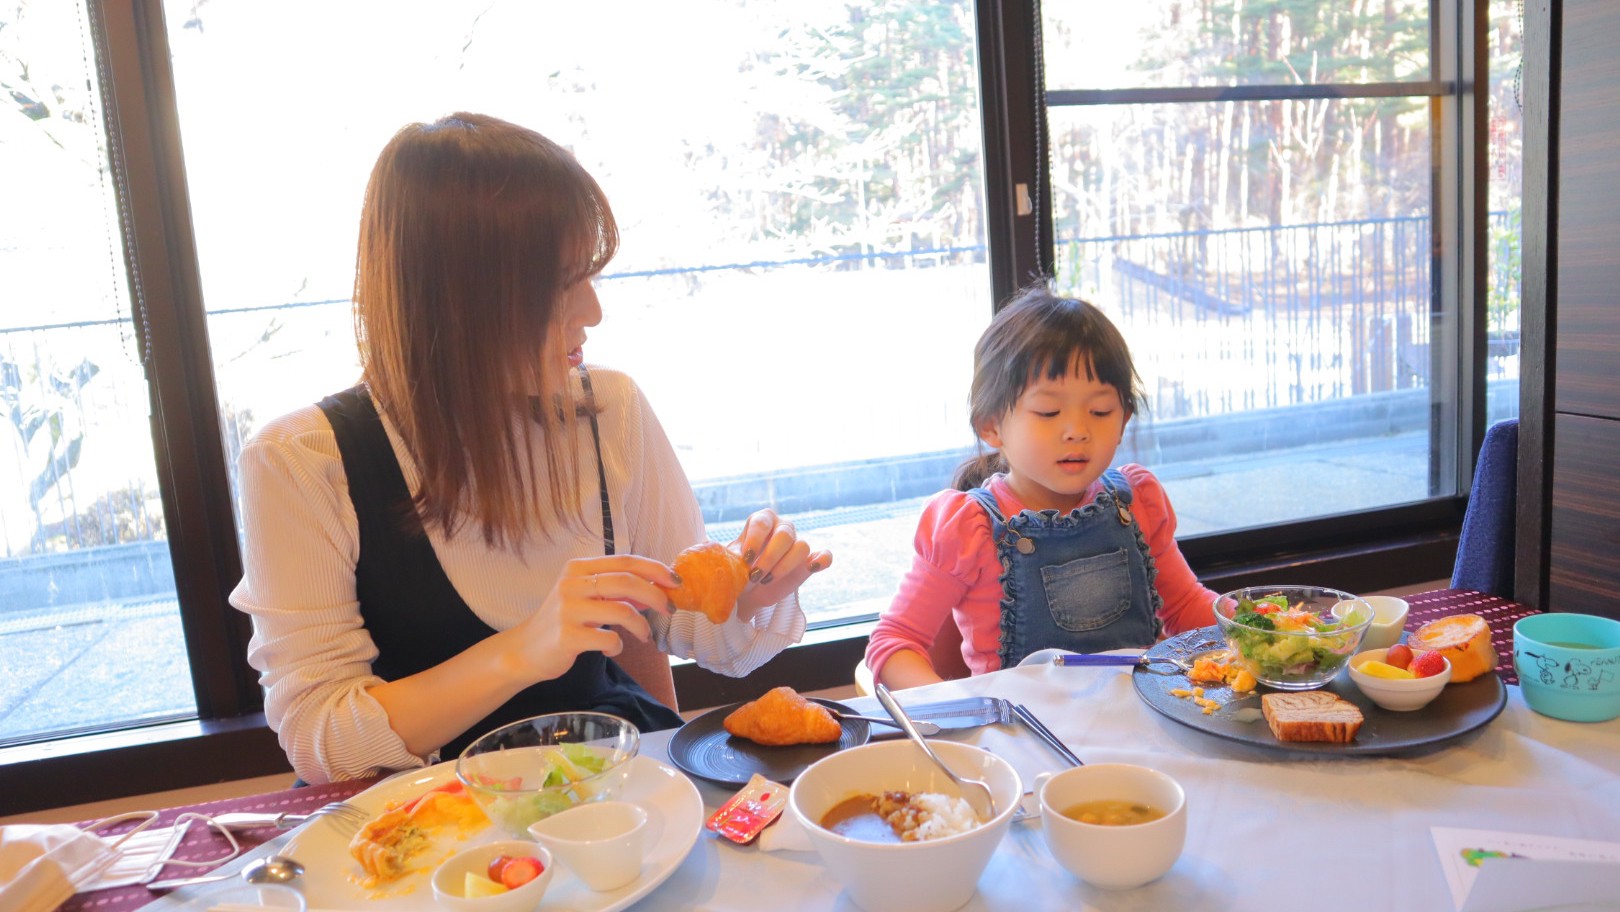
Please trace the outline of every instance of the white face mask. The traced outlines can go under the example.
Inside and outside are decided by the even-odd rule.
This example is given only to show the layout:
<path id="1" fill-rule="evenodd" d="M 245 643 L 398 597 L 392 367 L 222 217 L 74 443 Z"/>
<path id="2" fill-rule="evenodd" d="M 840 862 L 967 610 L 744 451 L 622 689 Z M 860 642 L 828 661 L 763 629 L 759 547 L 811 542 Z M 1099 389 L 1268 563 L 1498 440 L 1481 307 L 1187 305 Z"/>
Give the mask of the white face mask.
<path id="1" fill-rule="evenodd" d="M 166 866 L 201 867 L 215 867 L 240 853 L 240 847 L 234 835 L 227 829 L 215 826 L 216 830 L 225 836 L 230 845 L 230 851 L 222 857 L 200 861 L 182 861 L 170 859 L 192 825 L 198 823 L 214 825 L 206 815 L 188 813 L 180 815 L 171 826 L 159 828 L 150 826 L 157 817 L 156 812 L 138 812 L 95 822 L 87 827 L 86 831 L 94 831 L 142 817 L 147 819 L 128 833 L 104 839 L 115 853 L 113 861 L 87 882 L 76 885 L 79 893 L 143 883 L 154 880 Z"/>
<path id="2" fill-rule="evenodd" d="M 94 882 L 117 858 L 117 852 L 103 839 L 70 825 L 10 825 L 0 828 L 0 908 L 22 912 L 46 912 L 58 906 L 86 884 Z"/>
<path id="3" fill-rule="evenodd" d="M 69 824 L 43 825 L 11 825 L 0 827 L 0 908 L 13 912 L 51 912 L 74 894 L 149 882 L 170 865 L 195 868 L 213 867 L 238 855 L 241 849 L 234 835 L 202 814 L 182 813 L 170 827 L 152 827 L 158 812 L 146 811 L 106 818 L 81 829 Z M 199 822 L 222 833 L 231 847 L 223 857 L 198 861 L 171 859 L 190 827 Z M 132 820 L 143 821 L 129 832 L 111 837 L 98 836 L 97 831 Z"/>

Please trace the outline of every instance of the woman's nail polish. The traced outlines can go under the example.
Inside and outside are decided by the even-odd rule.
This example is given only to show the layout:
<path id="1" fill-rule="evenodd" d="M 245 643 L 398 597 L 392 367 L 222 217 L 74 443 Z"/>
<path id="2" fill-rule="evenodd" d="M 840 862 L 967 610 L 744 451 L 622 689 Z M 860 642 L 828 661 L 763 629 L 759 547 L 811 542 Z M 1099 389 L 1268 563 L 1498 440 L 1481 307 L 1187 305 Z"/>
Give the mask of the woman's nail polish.
<path id="1" fill-rule="evenodd" d="M 759 581 L 761 585 L 769 584 L 774 578 L 774 573 L 767 574 Z"/>
<path id="2" fill-rule="evenodd" d="M 824 564 L 817 562 L 810 564 L 809 570 L 813 573 L 819 572 L 827 568 Z"/>
<path id="3" fill-rule="evenodd" d="M 669 614 L 673 615 L 678 609 L 672 599 L 666 601 L 666 607 Z"/>
<path id="4" fill-rule="evenodd" d="M 749 572 L 749 580 L 755 582 L 759 581 L 763 571 L 756 567 Z"/>
<path id="5" fill-rule="evenodd" d="M 674 585 L 679 586 L 683 585 L 682 579 L 678 574 L 671 571 L 671 578 L 673 579 Z"/>
<path id="6" fill-rule="evenodd" d="M 744 552 L 743 559 L 745 563 L 752 564 L 757 555 L 755 550 L 749 549 Z"/>

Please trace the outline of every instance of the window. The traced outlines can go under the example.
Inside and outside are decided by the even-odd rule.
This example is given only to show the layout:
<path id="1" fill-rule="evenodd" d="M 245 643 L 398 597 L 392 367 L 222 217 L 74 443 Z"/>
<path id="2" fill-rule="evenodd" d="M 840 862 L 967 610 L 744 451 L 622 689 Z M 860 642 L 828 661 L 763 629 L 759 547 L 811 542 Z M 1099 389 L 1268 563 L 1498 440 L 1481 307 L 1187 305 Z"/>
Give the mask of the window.
<path id="1" fill-rule="evenodd" d="M 579 4 L 388 2 L 249 4 L 22 0 L 0 25 L 0 156 L 15 174 L 0 214 L 0 287 L 8 304 L 0 354 L 14 433 L 0 522 L 8 542 L 0 587 L 17 592 L 29 566 L 139 552 L 114 593 L 107 575 L 74 577 L 97 588 L 86 612 L 51 616 L 49 632 L 0 599 L 0 739 L 51 739 L 34 750 L 3 748 L 11 804 L 67 782 L 87 799 L 250 773 L 276 750 L 260 725 L 242 618 L 224 602 L 239 570 L 231 507 L 235 450 L 262 423 L 356 379 L 348 306 L 359 198 L 374 155 L 398 125 L 459 109 L 483 110 L 530 125 L 574 148 L 614 200 L 626 240 L 600 287 L 608 319 L 591 336 L 589 360 L 628 368 L 648 392 L 698 489 L 718 539 L 769 496 L 839 557 L 804 593 L 814 618 L 831 625 L 878 611 L 908 562 L 916 512 L 971 446 L 964 413 L 971 347 L 995 303 L 1039 265 L 1119 318 L 1141 360 L 1154 409 L 1135 429 L 1136 458 L 1160 471 L 1177 503 L 1190 555 L 1256 562 L 1308 526 L 1324 550 L 1392 541 L 1418 517 L 1429 531 L 1455 520 L 1472 413 L 1509 414 L 1516 405 L 1517 18 L 1509 5 L 1393 0 L 1374 22 L 1335 2 L 1160 0 L 1135 4 L 950 2 Z M 1472 16 L 1489 25 L 1490 120 L 1470 121 L 1475 50 L 1455 24 Z M 127 737 L 178 744 L 158 763 L 123 742 L 67 735 L 179 717 L 198 719 Z M 1473 211 L 1469 157 L 1488 141 L 1491 198 Z M 1257 506 L 1244 470 L 1259 462 L 1280 506 Z M 812 647 L 784 664 L 847 681 L 848 662 L 822 672 Z M 1474 255 L 1489 255 L 1490 297 L 1470 286 Z M 115 99 L 112 138 L 102 143 L 97 92 Z M 1356 473 L 1323 484 L 1321 451 Z M 731 398 L 729 414 L 691 405 L 717 389 Z M 51 663 L 72 654 L 76 688 Z M 44 608 L 66 605 L 65 573 Z M 1208 433 L 1215 458 L 1186 443 Z M 757 377 L 787 378 L 775 396 Z"/>
<path id="2" fill-rule="evenodd" d="M 598 284 L 606 316 L 587 349 L 592 362 L 626 368 L 647 390 L 705 504 L 714 538 L 730 539 L 751 510 L 773 504 L 840 557 L 840 573 L 819 576 L 802 595 L 815 623 L 873 614 L 896 584 L 917 510 L 971 443 L 965 416 L 966 353 L 988 315 L 976 77 L 969 5 L 910 2 L 764 7 L 714 0 L 703 6 L 635 6 L 638 29 L 603 31 L 604 10 L 509 2 L 472 7 L 442 4 L 164 5 L 225 458 L 232 471 L 242 442 L 267 420 L 351 385 L 358 374 L 349 301 L 360 198 L 375 155 L 400 125 L 461 109 L 490 112 L 539 129 L 574 149 L 613 199 L 624 236 L 622 251 Z M 87 724 L 117 724 L 123 708 L 86 704 Z M 67 662 L 70 681 L 111 658 L 100 652 Z M 665 40 L 684 23 L 701 20 L 714 26 L 687 42 Z M 176 622 L 162 634 L 162 649 L 183 653 L 184 635 Z M 284 66 L 289 47 L 309 65 Z M 175 614 L 172 579 L 161 601 Z M 148 504 L 156 514 L 156 483 L 147 483 Z M 184 672 L 169 681 L 188 697 Z"/>
<path id="3" fill-rule="evenodd" d="M 194 716 L 196 708 L 179 613 L 153 448 L 145 362 L 149 354 L 135 330 L 95 71 L 81 10 L 71 3 L 25 2 L 0 13 L 0 169 L 7 177 L 0 231 L 0 404 L 7 419 L 0 431 L 0 686 L 0 744 L 46 739 L 77 731 Z M 85 698 L 116 689 L 117 701 Z"/>
<path id="4" fill-rule="evenodd" d="M 899 0 L 858 4 L 747 4 L 735 2 L 612 5 L 390 3 L 165 6 L 219 398 L 232 451 L 262 422 L 351 385 L 357 375 L 349 303 L 360 196 L 377 152 L 399 126 L 459 110 L 483 111 L 532 127 L 573 149 L 613 201 L 624 244 L 598 285 L 605 316 L 586 347 L 587 361 L 626 369 L 646 390 L 699 493 L 715 538 L 730 540 L 751 511 L 772 504 L 838 556 L 840 572 L 812 579 L 802 599 L 816 622 L 874 613 L 896 586 L 919 505 L 972 443 L 965 415 L 967 353 L 989 313 L 972 5 Z M 285 66 L 290 47 L 306 65 Z M 603 29 L 622 17 L 636 27 Z"/>
<path id="5" fill-rule="evenodd" d="M 1454 358 L 1465 311 L 1452 269 L 1473 243 L 1454 216 L 1464 147 L 1453 75 L 1442 65 L 1453 42 L 1441 6 L 1415 0 L 1383 4 L 1375 15 L 1346 4 L 1170 0 L 1119 5 L 1101 16 L 1094 3 L 1048 0 L 1041 4 L 1049 232 L 1058 284 L 1109 311 L 1132 345 L 1151 405 L 1124 458 L 1157 469 L 1175 503 L 1222 508 L 1181 509 L 1181 534 L 1221 533 L 1457 495 L 1458 381 Z M 1517 407 L 1517 356 L 1499 344 L 1489 357 L 1490 402 L 1500 410 Z M 1495 255 L 1490 282 L 1494 304 L 1517 280 L 1515 262 Z M 1507 236 L 1507 216 L 1491 214 L 1492 232 Z M 1506 323 L 1505 299 L 1490 319 Z"/>

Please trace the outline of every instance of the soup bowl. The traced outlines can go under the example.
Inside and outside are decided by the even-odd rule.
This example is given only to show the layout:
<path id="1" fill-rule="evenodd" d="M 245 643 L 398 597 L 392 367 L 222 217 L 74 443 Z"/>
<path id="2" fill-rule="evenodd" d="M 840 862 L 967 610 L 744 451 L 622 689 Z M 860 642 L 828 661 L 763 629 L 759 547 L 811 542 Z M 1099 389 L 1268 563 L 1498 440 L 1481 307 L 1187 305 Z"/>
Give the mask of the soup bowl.
<path id="1" fill-rule="evenodd" d="M 793 784 L 788 799 L 789 812 L 807 834 L 831 874 L 843 885 L 852 901 L 869 912 L 948 912 L 970 901 L 979 879 L 1008 828 L 1023 790 L 1019 775 L 1006 761 L 972 745 L 932 740 L 929 744 L 952 771 L 988 782 L 997 812 L 993 818 L 963 832 L 924 841 L 888 843 L 852 838 L 823 827 L 823 820 L 834 807 L 855 796 L 900 791 L 962 797 L 959 788 L 910 740 L 872 743 L 833 754 L 810 766 Z"/>
<path id="2" fill-rule="evenodd" d="M 1171 776 L 1147 767 L 1118 763 L 1087 765 L 1037 777 L 1043 837 L 1053 858 L 1074 876 L 1095 887 L 1114 890 L 1138 887 L 1161 877 L 1172 868 L 1184 848 L 1187 826 L 1185 791 Z M 1105 814 L 1084 813 L 1100 801 L 1152 810 L 1145 818 L 1111 822 Z"/>

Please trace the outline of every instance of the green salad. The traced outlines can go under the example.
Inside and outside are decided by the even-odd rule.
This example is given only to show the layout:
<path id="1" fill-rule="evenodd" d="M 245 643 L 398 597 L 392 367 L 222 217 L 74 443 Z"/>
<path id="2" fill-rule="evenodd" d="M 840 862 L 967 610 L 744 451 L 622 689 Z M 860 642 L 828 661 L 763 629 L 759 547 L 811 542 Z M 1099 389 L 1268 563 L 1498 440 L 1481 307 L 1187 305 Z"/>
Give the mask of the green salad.
<path id="1" fill-rule="evenodd" d="M 491 820 L 512 833 L 524 833 L 530 824 L 579 804 L 609 797 L 623 781 L 625 769 L 618 775 L 600 776 L 612 763 L 613 751 L 581 744 L 568 743 L 533 748 L 539 754 L 538 767 L 526 766 L 526 775 L 502 778 L 485 775 L 475 775 L 472 791 Z"/>
<path id="2" fill-rule="evenodd" d="M 1230 644 L 1247 664 L 1258 679 L 1273 681 L 1306 677 L 1328 677 L 1347 661 L 1359 640 L 1357 628 L 1367 619 L 1359 608 L 1344 618 L 1325 617 L 1299 607 L 1291 607 L 1283 595 L 1270 595 L 1253 600 L 1243 599 L 1238 602 L 1225 632 Z"/>

